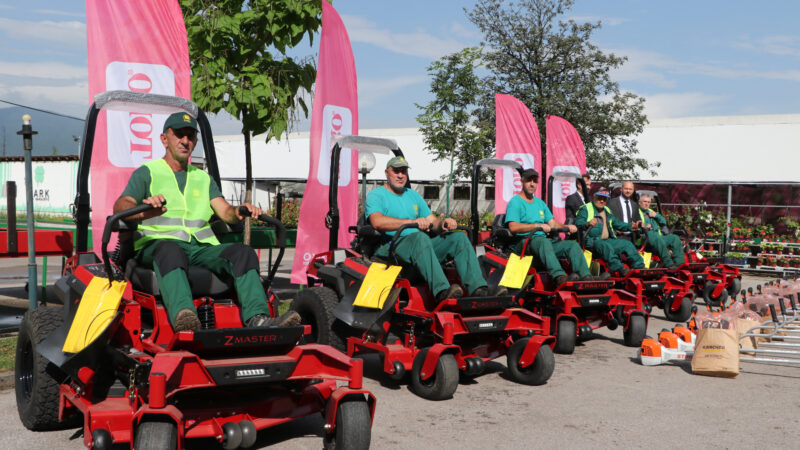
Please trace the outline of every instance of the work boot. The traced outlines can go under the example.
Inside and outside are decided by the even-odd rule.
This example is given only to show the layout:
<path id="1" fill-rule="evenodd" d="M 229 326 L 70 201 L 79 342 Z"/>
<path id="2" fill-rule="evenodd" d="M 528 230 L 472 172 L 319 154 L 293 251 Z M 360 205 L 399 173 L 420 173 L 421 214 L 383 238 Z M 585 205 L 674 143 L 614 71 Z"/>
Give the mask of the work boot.
<path id="1" fill-rule="evenodd" d="M 491 295 L 496 296 L 504 296 L 508 295 L 508 289 L 504 286 L 497 286 L 493 291 Z"/>
<path id="2" fill-rule="evenodd" d="M 187 308 L 183 308 L 178 313 L 175 320 L 174 327 L 175 332 L 191 330 L 199 330 L 202 326 L 197 313 L 191 309 Z"/>
<path id="3" fill-rule="evenodd" d="M 473 297 L 485 297 L 489 295 L 488 289 L 485 285 L 474 290 L 470 296 Z"/>
<path id="4" fill-rule="evenodd" d="M 581 278 L 577 273 L 573 272 L 567 276 L 566 281 L 577 281 Z"/>
<path id="5" fill-rule="evenodd" d="M 611 274 L 608 272 L 604 272 L 594 278 L 599 281 L 603 281 L 607 280 L 611 278 Z"/>
<path id="6" fill-rule="evenodd" d="M 266 314 L 257 314 L 246 321 L 245 327 L 249 328 L 264 327 L 284 327 L 300 325 L 301 321 L 300 315 L 295 311 L 290 310 L 276 318 L 271 317 Z"/>
<path id="7" fill-rule="evenodd" d="M 557 287 L 560 286 L 567 281 L 567 276 L 565 275 L 561 275 L 555 278 L 555 284 Z"/>
<path id="8" fill-rule="evenodd" d="M 436 296 L 435 300 L 439 303 L 446 299 L 451 298 L 461 298 L 464 294 L 463 289 L 457 284 L 451 284 L 449 288 L 440 292 Z"/>
<path id="9" fill-rule="evenodd" d="M 590 274 L 588 274 L 580 278 L 580 281 L 595 281 L 597 278 L 594 276 Z"/>

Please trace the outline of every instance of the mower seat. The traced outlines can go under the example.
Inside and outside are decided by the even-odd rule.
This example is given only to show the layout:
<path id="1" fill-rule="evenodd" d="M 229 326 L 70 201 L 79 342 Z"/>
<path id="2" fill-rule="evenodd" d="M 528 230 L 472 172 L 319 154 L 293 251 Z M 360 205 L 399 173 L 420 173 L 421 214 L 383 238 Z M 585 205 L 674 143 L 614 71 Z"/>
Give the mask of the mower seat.
<path id="1" fill-rule="evenodd" d="M 189 266 L 187 276 L 193 297 L 197 298 L 206 296 L 214 298 L 229 298 L 235 293 L 233 280 L 223 279 L 213 272 L 207 269 L 196 266 Z M 125 272 L 126 278 L 130 280 L 134 289 L 159 297 L 161 296 L 157 278 L 153 269 L 138 264 L 134 257 L 127 261 Z"/>
<path id="2" fill-rule="evenodd" d="M 489 241 L 493 246 L 503 251 L 507 251 L 511 243 L 514 236 L 507 227 L 505 221 L 505 214 L 499 214 L 495 216 L 492 226 L 491 234 Z"/>
<path id="3" fill-rule="evenodd" d="M 130 280 L 134 289 L 153 295 L 158 299 L 161 295 L 156 275 L 152 268 L 139 265 L 135 259 L 132 234 L 138 227 L 137 222 L 127 222 L 120 220 L 112 225 L 112 230 L 119 233 L 118 247 L 111 259 L 120 267 L 125 267 L 125 277 Z M 193 297 L 232 298 L 234 291 L 233 279 L 223 279 L 208 269 L 190 265 L 187 275 Z M 231 231 L 230 227 L 222 221 L 212 221 L 212 227 L 217 235 Z"/>

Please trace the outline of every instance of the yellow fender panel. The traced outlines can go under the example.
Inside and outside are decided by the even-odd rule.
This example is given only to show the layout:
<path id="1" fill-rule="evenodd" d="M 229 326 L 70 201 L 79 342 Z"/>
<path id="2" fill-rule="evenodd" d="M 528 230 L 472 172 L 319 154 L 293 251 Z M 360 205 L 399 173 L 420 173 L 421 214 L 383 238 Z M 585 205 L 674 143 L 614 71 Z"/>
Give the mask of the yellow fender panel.
<path id="1" fill-rule="evenodd" d="M 379 263 L 372 263 L 369 268 L 365 278 L 361 285 L 354 301 L 353 305 L 367 308 L 382 309 L 385 302 L 402 268 L 399 266 L 389 266 Z"/>
<path id="2" fill-rule="evenodd" d="M 644 267 L 646 268 L 650 268 L 651 261 L 652 257 L 652 253 L 650 252 L 645 252 L 643 251 L 639 253 L 642 257 L 644 261 Z"/>
<path id="3" fill-rule="evenodd" d="M 95 277 L 88 285 L 80 301 L 77 312 L 74 317 L 62 350 L 66 353 L 78 353 L 95 340 L 108 326 L 116 315 L 127 282 L 113 281 L 110 286 L 107 278 Z"/>
<path id="4" fill-rule="evenodd" d="M 524 285 L 530 268 L 532 263 L 532 256 L 528 255 L 521 258 L 516 254 L 512 253 L 510 256 L 502 277 L 499 283 L 500 286 L 504 286 L 513 289 L 520 289 Z"/>

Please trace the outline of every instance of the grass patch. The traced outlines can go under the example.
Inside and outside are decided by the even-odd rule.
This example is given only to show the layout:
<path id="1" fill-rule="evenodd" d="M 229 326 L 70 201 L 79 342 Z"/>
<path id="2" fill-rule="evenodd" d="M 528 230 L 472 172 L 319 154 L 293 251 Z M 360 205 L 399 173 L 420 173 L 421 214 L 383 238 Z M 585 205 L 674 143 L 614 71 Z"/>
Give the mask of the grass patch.
<path id="1" fill-rule="evenodd" d="M 14 369 L 15 356 L 17 337 L 7 337 L 5 338 L 0 338 L 0 372 L 10 371 Z"/>

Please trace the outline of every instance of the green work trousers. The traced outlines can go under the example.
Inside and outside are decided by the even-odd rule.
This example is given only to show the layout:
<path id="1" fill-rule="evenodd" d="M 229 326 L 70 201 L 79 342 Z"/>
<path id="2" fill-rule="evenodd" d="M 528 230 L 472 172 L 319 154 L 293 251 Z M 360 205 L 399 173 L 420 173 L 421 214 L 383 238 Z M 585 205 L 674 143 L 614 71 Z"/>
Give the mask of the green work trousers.
<path id="1" fill-rule="evenodd" d="M 675 235 L 661 235 L 655 231 L 648 231 L 648 242 L 647 249 L 652 252 L 660 258 L 664 266 L 682 265 L 685 261 L 683 245 L 679 237 Z"/>
<path id="2" fill-rule="evenodd" d="M 434 295 L 439 293 L 449 288 L 450 284 L 441 265 L 452 258 L 455 262 L 456 269 L 463 284 L 467 290 L 467 294 L 471 294 L 478 288 L 487 286 L 486 280 L 483 278 L 475 252 L 466 234 L 461 232 L 448 232 L 432 238 L 422 232 L 416 232 L 399 238 L 395 247 L 394 255 L 402 264 L 410 264 L 417 269 L 428 284 Z M 388 258 L 390 243 L 386 243 L 377 249 L 375 253 L 378 257 Z"/>
<path id="3" fill-rule="evenodd" d="M 136 256 L 138 262 L 154 269 L 163 301 L 170 319 L 173 323 L 179 311 L 185 308 L 195 310 L 191 291 L 186 272 L 188 265 L 203 267 L 224 278 L 229 277 L 234 278 L 234 285 L 242 310 L 242 318 L 243 322 L 258 314 L 268 314 L 267 298 L 257 269 L 251 269 L 235 277 L 234 264 L 230 259 L 230 249 L 227 255 L 220 255 L 229 247 L 239 245 L 242 252 L 254 252 L 251 248 L 232 243 L 215 245 L 192 243 L 169 239 L 169 245 L 156 246 L 161 240 L 154 240 L 139 251 Z M 170 264 L 168 273 L 162 273 L 157 262 L 166 256 L 158 254 L 164 252 L 174 253 L 169 257 L 178 259 L 178 264 Z M 256 255 L 242 255 L 243 258 L 251 258 L 257 260 Z M 175 253 L 183 250 L 185 257 Z"/>
<path id="4" fill-rule="evenodd" d="M 633 268 L 644 268 L 644 261 L 634 245 L 629 241 L 618 239 L 595 239 L 590 250 L 607 263 L 610 271 L 620 271 L 624 266 L 619 258 L 619 254 L 625 254 L 629 265 Z"/>
<path id="5" fill-rule="evenodd" d="M 538 269 L 546 270 L 552 277 L 557 277 L 566 274 L 558 259 L 566 259 L 570 262 L 573 272 L 582 277 L 590 274 L 583 252 L 577 242 L 570 240 L 561 240 L 555 242 L 544 236 L 535 236 L 530 238 L 525 254 L 533 256 L 533 266 Z M 525 240 L 522 240 L 511 248 L 515 253 L 520 254 Z"/>

